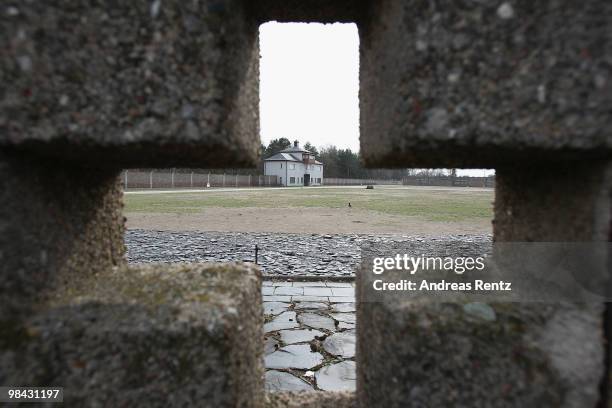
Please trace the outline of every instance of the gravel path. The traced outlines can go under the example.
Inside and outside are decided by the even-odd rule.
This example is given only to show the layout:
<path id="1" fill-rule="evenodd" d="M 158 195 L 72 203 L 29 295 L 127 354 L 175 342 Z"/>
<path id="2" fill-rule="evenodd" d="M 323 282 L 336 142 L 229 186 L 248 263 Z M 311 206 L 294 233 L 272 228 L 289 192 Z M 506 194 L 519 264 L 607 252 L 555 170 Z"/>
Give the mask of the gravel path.
<path id="1" fill-rule="evenodd" d="M 396 242 L 409 241 L 432 242 L 439 240 L 490 240 L 490 235 L 449 235 L 441 238 L 400 236 L 340 235 L 224 232 L 179 232 L 155 231 L 134 229 L 127 231 L 125 239 L 128 252 L 128 262 L 133 263 L 164 262 L 195 262 L 212 261 L 216 262 L 231 261 L 254 261 L 255 257 L 254 249 L 256 244 L 260 248 L 258 262 L 266 276 L 320 276 L 349 277 L 354 275 L 354 268 L 360 263 L 360 244 L 367 242 Z"/>

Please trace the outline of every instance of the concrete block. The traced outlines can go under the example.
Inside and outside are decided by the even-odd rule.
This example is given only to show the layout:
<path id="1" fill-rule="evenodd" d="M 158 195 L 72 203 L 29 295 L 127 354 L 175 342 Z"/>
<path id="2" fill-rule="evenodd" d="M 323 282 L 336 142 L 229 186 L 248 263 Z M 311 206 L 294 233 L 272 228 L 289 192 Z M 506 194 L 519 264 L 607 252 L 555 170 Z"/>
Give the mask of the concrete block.
<path id="1" fill-rule="evenodd" d="M 494 232 L 495 240 L 501 242 L 551 242 L 599 242 L 612 241 L 612 163 L 604 161 L 591 161 L 586 163 L 569 162 L 551 165 L 505 166 L 497 169 Z M 605 344 L 609 356 L 610 350 L 609 336 L 612 331 L 610 304 L 606 303 L 600 316 L 607 338 Z M 609 288 L 610 275 L 592 276 L 593 282 L 602 281 L 598 287 L 604 295 L 610 296 Z M 604 398 L 608 397 L 608 406 L 612 403 L 609 397 L 612 384 L 608 384 L 607 394 L 602 395 L 601 407 L 606 405 Z M 608 268 L 601 268 L 609 272 L 612 258 L 612 253 L 607 253 Z M 574 332 L 581 330 L 581 326 L 574 321 Z M 586 277 L 594 273 L 590 270 L 585 270 L 583 275 Z M 608 360 L 606 370 L 610 370 Z M 572 328 L 569 322 L 567 327 Z"/>
<path id="2" fill-rule="evenodd" d="M 23 157 L 20 153 L 10 155 L 0 151 L 0 325 L 30 314 L 35 303 L 45 298 L 48 293 L 67 284 L 75 284 L 81 279 L 89 279 L 92 275 L 123 264 L 125 251 L 123 239 L 124 221 L 122 213 L 121 188 L 117 171 L 85 169 L 68 165 L 59 165 L 57 161 Z"/>
<path id="3" fill-rule="evenodd" d="M 496 172 L 494 236 L 496 241 L 540 242 L 607 241 L 612 238 L 612 162 L 598 161 L 585 162 L 569 162 L 554 164 L 544 164 L 519 165 L 499 167 Z"/>
<path id="4" fill-rule="evenodd" d="M 557 407 L 595 407 L 601 401 L 600 388 L 605 369 L 604 305 L 600 303 L 556 302 L 537 301 L 537 297 L 521 297 L 521 287 L 538 281 L 538 277 L 516 281 L 514 275 L 509 276 L 517 299 L 536 300 L 531 302 L 501 302 L 503 292 L 480 298 L 477 293 L 425 292 L 374 292 L 371 284 L 378 278 L 364 263 L 364 268 L 357 275 L 357 395 L 360 406 L 408 406 Z M 578 225 L 566 226 L 567 235 L 553 223 L 553 218 L 542 215 L 544 211 L 530 213 L 532 192 L 513 201 L 513 213 L 524 227 L 514 229 L 507 225 L 494 236 L 499 241 L 535 242 L 578 237 L 587 229 L 580 214 L 571 219 L 571 210 L 592 211 L 588 205 L 576 207 L 577 199 L 556 197 L 560 219 Z M 438 241 L 386 248 L 389 253 L 424 254 L 428 256 L 482 256 L 490 253 L 484 241 Z M 513 273 L 509 271 L 486 269 L 479 275 L 475 272 L 465 275 L 467 282 L 479 278 L 494 281 L 495 273 Z M 384 282 L 398 282 L 409 277 L 404 270 L 385 271 Z M 434 271 L 422 271 L 422 280 L 454 279 Z M 593 202 L 589 186 L 581 200 Z M 536 190 L 532 175 L 532 183 L 526 183 L 525 188 Z M 531 230 L 526 226 L 529 218 L 533 224 Z M 558 187 L 565 179 L 560 176 L 557 180 Z M 533 230 L 537 235 L 521 235 Z M 545 197 L 548 190 L 539 190 Z M 539 286 L 546 290 L 552 286 Z"/>
<path id="5" fill-rule="evenodd" d="M 202 167 L 254 165 L 259 147 L 258 91 L 259 59 L 257 24 L 248 18 L 241 0 L 206 0 L 197 2 L 140 0 L 110 4 L 87 0 L 82 2 L 23 2 L 3 8 L 0 17 L 0 45 L 5 51 L 0 66 L 0 81 L 3 87 L 0 99 L 0 146 L 11 146 L 89 164 L 119 167 L 158 166 L 198 166 Z"/>
<path id="6" fill-rule="evenodd" d="M 267 408 L 353 408 L 357 407 L 354 393 L 350 392 L 280 392 L 278 393 L 266 393 L 265 406 Z"/>
<path id="7" fill-rule="evenodd" d="M 166 407 L 189 406 L 218 407 L 262 407 L 264 395 L 262 356 L 263 351 L 262 332 L 263 317 L 260 297 L 261 277 L 259 270 L 252 266 L 237 264 L 195 264 L 170 266 L 161 265 L 132 268 L 119 268 L 99 275 L 74 287 L 58 291 L 39 313 L 30 318 L 10 337 L 4 329 L 0 336 L 0 380 L 1 384 L 60 385 L 65 386 L 64 401 L 67 406 L 97 407 L 102 406 Z"/>
<path id="8" fill-rule="evenodd" d="M 251 10 L 251 15 L 260 23 L 264 23 L 269 21 L 290 22 L 300 22 L 333 23 L 339 22 L 346 23 L 353 23 L 363 19 L 370 1 L 363 0 L 263 0 L 255 2 L 248 2 Z"/>
<path id="9" fill-rule="evenodd" d="M 612 72 L 608 63 L 611 34 L 608 28 L 612 12 L 612 3 L 602 0 L 578 2 L 516 0 L 488 2 L 441 2 L 385 0 L 372 3 L 367 18 L 359 24 L 361 55 L 360 67 L 361 149 L 366 165 L 374 167 L 493 167 L 514 163 L 517 159 L 550 160 L 609 157 L 612 152 L 612 133 L 608 110 L 612 103 Z"/>
<path id="10" fill-rule="evenodd" d="M 603 375 L 604 358 L 602 324 L 602 305 L 566 305 L 503 303 L 489 305 L 493 311 L 494 321 L 468 312 L 464 304 L 422 300 L 422 302 L 386 303 L 363 303 L 358 305 L 357 396 L 360 406 L 411 407 L 453 406 L 506 407 L 596 407 L 599 400 L 599 384 Z"/>

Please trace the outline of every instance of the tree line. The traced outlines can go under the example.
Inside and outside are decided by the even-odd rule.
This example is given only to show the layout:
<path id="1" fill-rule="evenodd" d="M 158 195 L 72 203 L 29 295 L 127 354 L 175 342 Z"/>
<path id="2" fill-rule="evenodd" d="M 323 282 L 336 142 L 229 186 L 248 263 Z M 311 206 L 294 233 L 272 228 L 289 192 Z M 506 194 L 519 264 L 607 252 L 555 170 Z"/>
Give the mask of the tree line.
<path id="1" fill-rule="evenodd" d="M 349 149 L 343 149 L 330 145 L 318 148 L 307 141 L 303 146 L 304 150 L 308 150 L 314 154 L 316 159 L 324 164 L 324 177 L 329 178 L 387 179 L 400 180 L 407 176 L 420 175 L 434 177 L 432 176 L 449 175 L 445 170 L 437 169 L 368 169 L 363 166 L 361 159 L 360 154 Z M 291 146 L 293 144 L 286 138 L 279 138 L 270 141 L 267 146 L 262 144 L 260 148 L 262 160 L 261 169 L 263 169 L 263 160 L 270 157 Z"/>
<path id="2" fill-rule="evenodd" d="M 381 179 L 386 180 L 401 180 L 405 177 L 414 176 L 432 177 L 454 175 L 456 170 L 432 169 L 368 169 L 363 166 L 360 154 L 349 149 L 342 149 L 332 145 L 328 145 L 318 148 L 308 141 L 301 146 L 315 155 L 316 159 L 324 164 L 324 178 L 331 178 Z M 264 160 L 291 146 L 292 142 L 285 137 L 272 140 L 266 145 L 260 144 L 260 162 L 255 169 L 236 169 L 232 168 L 218 169 L 196 169 L 197 173 L 209 173 L 251 175 L 263 175 L 263 166 Z M 176 169 L 180 172 L 184 170 L 190 172 L 194 169 Z"/>

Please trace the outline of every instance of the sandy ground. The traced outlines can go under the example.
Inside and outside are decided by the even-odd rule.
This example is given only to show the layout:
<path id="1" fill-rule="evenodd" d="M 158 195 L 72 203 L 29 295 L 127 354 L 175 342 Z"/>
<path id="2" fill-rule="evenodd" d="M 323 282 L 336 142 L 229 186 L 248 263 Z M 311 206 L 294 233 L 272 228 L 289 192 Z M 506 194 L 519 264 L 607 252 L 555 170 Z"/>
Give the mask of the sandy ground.
<path id="1" fill-rule="evenodd" d="M 490 220 L 458 222 L 442 222 L 426 221 L 417 217 L 398 216 L 351 208 L 342 209 L 330 208 L 208 208 L 197 214 L 127 213 L 127 228 L 172 231 L 209 231 L 232 232 L 270 232 L 293 233 L 342 234 L 395 234 L 418 235 L 474 234 L 491 233 L 492 229 Z"/>

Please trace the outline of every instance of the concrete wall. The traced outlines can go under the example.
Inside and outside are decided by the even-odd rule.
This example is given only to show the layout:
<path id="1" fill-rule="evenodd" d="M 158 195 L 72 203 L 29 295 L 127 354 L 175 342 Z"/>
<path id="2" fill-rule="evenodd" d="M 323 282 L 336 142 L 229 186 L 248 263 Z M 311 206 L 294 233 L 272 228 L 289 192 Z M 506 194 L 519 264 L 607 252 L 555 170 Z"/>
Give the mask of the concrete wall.
<path id="1" fill-rule="evenodd" d="M 126 268 L 123 259 L 121 200 L 118 176 L 121 168 L 254 166 L 258 159 L 258 24 L 267 21 L 357 22 L 360 35 L 360 91 L 361 151 L 369 167 L 497 168 L 494 232 L 497 241 L 612 241 L 610 159 L 612 155 L 610 18 L 612 5 L 609 1 L 505 0 L 484 2 L 268 0 L 132 1 L 112 4 L 88 0 L 81 2 L 19 2 L 4 6 L 0 15 L 0 128 L 0 300 L 0 384 L 64 385 L 67 406 L 262 406 L 260 278 L 256 269 L 238 265 Z M 585 407 L 610 406 L 610 312 L 607 305 L 542 305 L 498 304 L 491 306 L 500 318 L 493 322 L 466 319 L 459 304 L 420 303 L 358 305 L 358 388 L 356 396 L 336 395 L 324 398 L 282 396 L 269 403 L 291 406 L 425 406 L 433 400 L 451 405 Z M 473 345 L 483 365 L 474 364 L 473 355 L 457 352 L 462 345 Z"/>
<path id="2" fill-rule="evenodd" d="M 122 185 L 124 190 L 131 189 L 159 189 L 186 188 L 201 189 L 205 188 L 258 187 L 273 187 L 278 186 L 278 177 L 272 176 L 241 174 L 225 174 L 205 173 L 200 170 L 196 169 L 192 171 L 169 169 L 152 169 L 150 170 L 142 169 L 136 170 L 124 170 L 120 176 Z"/>

